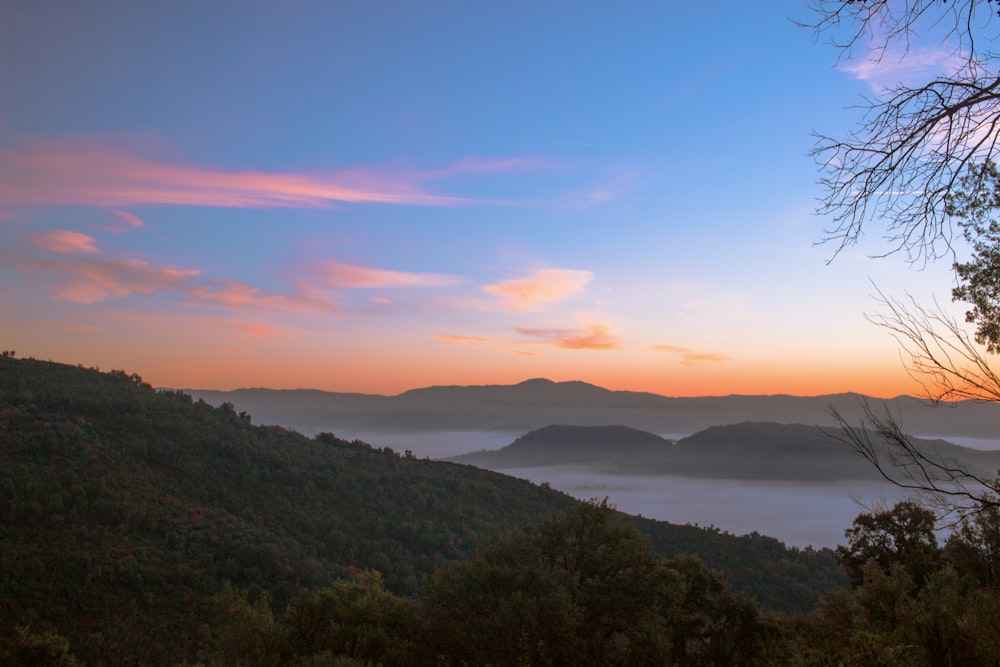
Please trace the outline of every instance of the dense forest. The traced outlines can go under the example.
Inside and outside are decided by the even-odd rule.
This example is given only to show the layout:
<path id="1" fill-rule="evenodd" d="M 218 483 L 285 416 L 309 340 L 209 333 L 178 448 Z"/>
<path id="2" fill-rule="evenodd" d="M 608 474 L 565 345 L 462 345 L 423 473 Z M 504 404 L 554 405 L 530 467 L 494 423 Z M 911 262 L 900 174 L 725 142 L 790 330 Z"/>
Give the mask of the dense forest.
<path id="1" fill-rule="evenodd" d="M 902 509 L 854 526 L 841 553 L 792 549 L 761 535 L 740 536 L 626 516 L 601 502 L 582 503 L 551 489 L 469 466 L 426 460 L 326 434 L 311 438 L 281 428 L 257 426 L 227 403 L 216 408 L 177 391 L 156 391 L 136 375 L 16 358 L 8 352 L 0 363 L 0 664 L 120 665 L 595 664 L 933 664 L 998 664 L 998 579 L 997 516 L 988 512 L 940 549 L 924 522 L 902 521 L 905 535 L 886 542 Z M 961 662 L 960 656 L 991 657 L 991 662 Z"/>

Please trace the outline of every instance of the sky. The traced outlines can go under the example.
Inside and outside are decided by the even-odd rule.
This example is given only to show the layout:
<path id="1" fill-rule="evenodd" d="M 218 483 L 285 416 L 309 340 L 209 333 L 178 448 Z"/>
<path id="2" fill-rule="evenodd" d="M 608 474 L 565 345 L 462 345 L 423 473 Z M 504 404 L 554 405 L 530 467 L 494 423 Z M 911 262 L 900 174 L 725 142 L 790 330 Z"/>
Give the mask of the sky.
<path id="1" fill-rule="evenodd" d="M 36 358 L 137 373 L 156 386 L 180 388 L 297 387 L 385 394 L 432 385 L 510 384 L 539 377 L 675 396 L 860 392 L 883 397 L 919 392 L 891 336 L 864 317 L 877 311 L 874 291 L 947 304 L 953 280 L 948 265 L 913 267 L 897 256 L 879 259 L 878 229 L 835 256 L 835 246 L 818 243 L 830 222 L 814 214 L 819 190 L 813 134 L 845 135 L 859 119 L 856 104 L 888 83 L 942 67 L 943 50 L 916 45 L 906 59 L 838 59 L 838 52 L 794 22 L 810 19 L 804 2 L 721 3 L 635 2 L 312 1 L 217 3 L 39 2 L 0 4 L 0 348 Z"/>

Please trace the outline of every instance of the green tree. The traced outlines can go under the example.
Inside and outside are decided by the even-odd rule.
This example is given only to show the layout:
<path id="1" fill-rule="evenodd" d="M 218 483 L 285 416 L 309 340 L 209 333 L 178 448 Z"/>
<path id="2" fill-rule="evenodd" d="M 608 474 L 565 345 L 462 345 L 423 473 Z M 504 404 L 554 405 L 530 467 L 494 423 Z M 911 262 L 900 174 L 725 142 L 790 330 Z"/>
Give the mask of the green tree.
<path id="1" fill-rule="evenodd" d="M 213 620 L 214 650 L 210 664 L 256 666 L 265 667 L 278 664 L 281 633 L 273 615 L 268 595 L 262 595 L 252 602 L 248 598 L 247 593 L 228 586 L 215 597 L 215 616 Z"/>
<path id="2" fill-rule="evenodd" d="M 848 574 L 852 586 L 857 587 L 863 582 L 867 564 L 873 562 L 886 573 L 894 564 L 901 566 L 917 586 L 921 587 L 930 573 L 937 569 L 940 559 L 940 551 L 935 533 L 935 514 L 912 499 L 898 502 L 892 509 L 862 514 L 855 518 L 851 528 L 844 532 L 849 545 L 837 547 L 837 555 Z"/>
<path id="3" fill-rule="evenodd" d="M 33 632 L 30 628 L 23 626 L 16 626 L 11 633 L 0 641 L 0 662 L 11 667 L 75 667 L 80 664 L 72 654 L 68 640 L 64 637 L 51 631 L 41 632 Z"/>
<path id="4" fill-rule="evenodd" d="M 679 603 L 680 578 L 653 554 L 644 536 L 613 518 L 611 509 L 604 503 L 582 505 L 561 517 L 552 516 L 535 529 L 526 529 L 483 546 L 471 561 L 443 571 L 430 582 L 425 598 L 426 612 L 435 648 L 458 664 L 643 664 L 642 657 L 667 648 L 660 633 L 661 609 Z"/>
<path id="5" fill-rule="evenodd" d="M 417 634 L 418 617 L 413 603 L 384 590 L 381 575 L 373 571 L 364 571 L 353 581 L 340 581 L 327 588 L 302 593 L 291 602 L 281 619 L 286 633 L 286 658 L 293 656 L 298 660 L 325 655 L 355 659 L 362 664 L 368 662 L 389 665 L 407 665 L 407 658 L 414 650 L 412 641 Z"/>
<path id="6" fill-rule="evenodd" d="M 762 632 L 756 607 L 727 595 L 718 577 L 690 558 L 671 565 L 653 553 L 644 535 L 617 520 L 608 504 L 589 503 L 568 511 L 564 517 L 551 517 L 536 528 L 523 530 L 483 546 L 472 560 L 440 572 L 429 584 L 424 599 L 432 650 L 453 664 L 531 665 L 659 665 L 670 657 L 682 665 L 747 663 L 757 649 Z"/>

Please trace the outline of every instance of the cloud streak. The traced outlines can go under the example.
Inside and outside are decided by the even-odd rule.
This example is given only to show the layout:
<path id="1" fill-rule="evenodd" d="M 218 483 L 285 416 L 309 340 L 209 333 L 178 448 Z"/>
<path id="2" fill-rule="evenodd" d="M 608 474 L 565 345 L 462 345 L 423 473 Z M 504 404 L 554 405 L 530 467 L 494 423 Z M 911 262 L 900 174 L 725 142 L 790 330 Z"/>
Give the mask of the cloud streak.
<path id="1" fill-rule="evenodd" d="M 149 295 L 159 292 L 186 289 L 190 279 L 198 275 L 200 271 L 167 265 L 155 266 L 138 259 L 97 257 L 93 258 L 45 258 L 15 251 L 0 251 L 0 264 L 11 266 L 27 274 L 39 272 L 56 278 L 55 294 L 57 299 L 84 304 L 98 303 L 109 298 L 123 298 L 133 294 Z"/>
<path id="2" fill-rule="evenodd" d="M 472 200 L 427 192 L 419 186 L 420 175 L 381 172 L 370 169 L 339 170 L 314 173 L 281 173 L 245 170 L 234 171 L 162 162 L 132 154 L 118 147 L 83 141 L 61 142 L 35 140 L 16 150 L 0 150 L 0 205 L 9 206 L 56 204 L 78 204 L 115 207 L 134 205 L 183 205 L 236 208 L 325 208 L 338 204 L 376 204 L 434 206 L 451 206 Z M 125 222 L 133 226 L 140 220 L 129 214 L 116 213 Z"/>
<path id="3" fill-rule="evenodd" d="M 404 272 L 331 261 L 317 264 L 312 272 L 318 280 L 331 287 L 366 289 L 389 288 L 418 288 L 441 287 L 455 285 L 463 281 L 459 277 L 445 274 Z"/>
<path id="4" fill-rule="evenodd" d="M 609 332 L 609 326 L 602 323 L 595 323 L 581 329 L 545 328 L 518 327 L 514 329 L 521 335 L 533 340 L 548 342 L 559 348 L 575 350 L 606 350 L 621 349 L 620 339 Z"/>
<path id="5" fill-rule="evenodd" d="M 276 310 L 286 312 L 334 312 L 337 308 L 335 303 L 312 290 L 300 287 L 297 291 L 289 294 L 269 293 L 261 289 L 237 281 L 214 279 L 199 285 L 190 285 L 184 289 L 189 304 L 200 306 L 219 306 L 231 310 Z"/>
<path id="6" fill-rule="evenodd" d="M 662 351 L 671 353 L 678 357 L 680 363 L 687 366 L 704 362 L 721 362 L 730 360 L 727 354 L 714 352 L 707 353 L 705 352 L 698 352 L 690 348 L 686 347 L 668 344 L 659 344 L 651 346 L 651 350 Z"/>
<path id="7" fill-rule="evenodd" d="M 582 291 L 592 281 L 592 273 L 588 271 L 555 268 L 537 270 L 528 276 L 483 286 L 484 291 L 502 298 L 505 307 L 518 311 L 537 311 L 548 305 L 564 300 Z"/>
<path id="8" fill-rule="evenodd" d="M 89 253 L 99 253 L 100 251 L 95 245 L 96 239 L 81 233 L 61 229 L 39 234 L 33 233 L 25 233 L 25 238 L 31 245 L 44 251 L 60 254 Z"/>
<path id="9" fill-rule="evenodd" d="M 134 214 L 122 211 L 114 211 L 113 214 L 127 225 L 130 227 L 137 228 L 144 226 L 144 221 Z"/>

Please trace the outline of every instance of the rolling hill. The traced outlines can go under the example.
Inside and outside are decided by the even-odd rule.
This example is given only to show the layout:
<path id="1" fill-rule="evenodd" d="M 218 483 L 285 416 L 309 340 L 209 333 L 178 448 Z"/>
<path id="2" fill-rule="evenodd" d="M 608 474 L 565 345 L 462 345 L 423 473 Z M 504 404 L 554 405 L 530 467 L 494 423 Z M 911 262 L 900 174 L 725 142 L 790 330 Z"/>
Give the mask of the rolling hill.
<path id="1" fill-rule="evenodd" d="M 838 430 L 805 425 L 750 422 L 712 427 L 676 441 L 625 426 L 549 426 L 529 432 L 500 450 L 475 452 L 448 459 L 496 470 L 544 466 L 566 466 L 606 473 L 641 475 L 671 475 L 701 478 L 814 482 L 841 480 L 878 480 L 880 476 L 870 463 L 855 454 L 837 438 Z M 922 450 L 942 459 L 959 463 L 988 479 L 1000 466 L 1000 452 L 986 452 L 958 446 L 941 440 L 916 440 Z"/>

